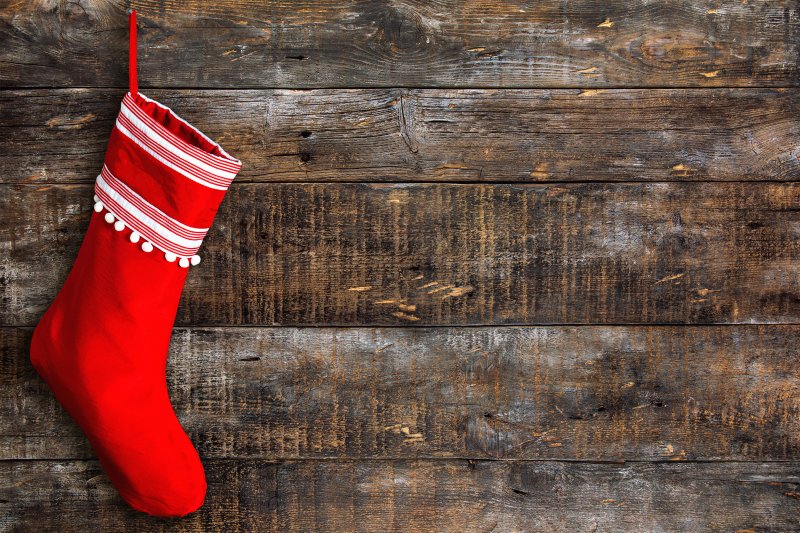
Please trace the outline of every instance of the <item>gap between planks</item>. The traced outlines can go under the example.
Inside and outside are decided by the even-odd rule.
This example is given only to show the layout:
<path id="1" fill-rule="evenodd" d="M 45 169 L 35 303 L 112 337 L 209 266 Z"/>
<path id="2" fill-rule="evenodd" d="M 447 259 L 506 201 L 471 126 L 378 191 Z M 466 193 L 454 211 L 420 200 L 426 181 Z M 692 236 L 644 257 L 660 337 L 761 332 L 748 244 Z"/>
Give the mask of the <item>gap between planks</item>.
<path id="1" fill-rule="evenodd" d="M 800 326 L 799 322 L 781 322 L 772 321 L 766 322 L 673 323 L 623 322 L 608 323 L 564 322 L 547 322 L 524 324 L 500 323 L 462 324 L 453 323 L 441 324 L 399 324 L 367 323 L 355 325 L 331 323 L 309 324 L 234 324 L 228 325 L 193 323 L 184 323 L 173 326 L 173 330 L 191 330 L 196 329 L 209 330 L 254 329 L 329 329 L 349 330 L 370 329 L 484 329 L 498 328 L 507 329 L 564 328 L 632 328 L 636 327 L 649 328 L 738 328 L 774 326 L 791 328 Z M 0 331 L 14 329 L 34 329 L 37 324 L 0 324 Z"/>
<path id="2" fill-rule="evenodd" d="M 604 91 L 625 90 L 734 90 L 800 90 L 800 85 L 752 86 L 747 85 L 701 86 L 644 86 L 640 85 L 586 86 L 504 86 L 482 85 L 362 85 L 342 87 L 338 86 L 251 86 L 243 85 L 220 87 L 196 86 L 183 86 L 177 87 L 156 85 L 152 86 L 139 85 L 139 90 L 170 91 L 202 91 L 206 92 L 223 91 L 283 90 L 288 91 L 341 91 L 366 90 L 435 90 L 439 89 L 448 90 L 519 90 L 542 91 L 569 90 L 600 90 Z M 24 91 L 29 90 L 87 90 L 98 89 L 127 91 L 129 86 L 102 85 L 22 86 L 0 86 L 0 92 Z"/>
<path id="3" fill-rule="evenodd" d="M 306 462 L 330 463 L 395 462 L 424 462 L 433 463 L 440 462 L 493 463 L 546 464 L 621 465 L 686 464 L 781 464 L 786 465 L 797 464 L 800 468 L 800 461 L 788 459 L 777 460 L 765 459 L 741 460 L 724 459 L 656 460 L 633 459 L 625 460 L 561 459 L 503 458 L 474 458 L 454 456 L 442 457 L 421 456 L 417 457 L 399 456 L 373 456 L 309 457 L 269 457 L 247 456 L 205 457 L 200 460 L 205 463 L 230 462 L 254 462 L 274 464 L 280 464 Z M 0 463 L 41 463 L 58 462 L 91 463 L 99 461 L 94 457 L 90 458 L 71 458 L 67 457 L 53 458 L 22 458 L 0 459 Z"/>
<path id="4" fill-rule="evenodd" d="M 400 181 L 322 180 L 317 181 L 287 180 L 256 180 L 244 178 L 234 180 L 232 187 L 239 185 L 294 185 L 303 186 L 336 185 L 394 185 L 398 186 L 433 185 L 463 185 L 474 186 L 478 185 L 517 186 L 535 186 L 544 187 L 554 185 L 573 185 L 577 184 L 596 185 L 610 184 L 615 185 L 636 185 L 647 184 L 651 185 L 666 184 L 699 184 L 708 183 L 731 184 L 798 184 L 800 180 L 794 179 L 787 179 L 733 180 L 710 179 L 698 180 L 663 180 L 653 181 L 631 180 L 586 180 L 578 181 L 556 180 L 539 182 L 535 181 L 493 180 L 480 181 L 460 180 L 428 180 Z M 22 182 L 10 182 L 0 183 L 0 188 L 31 185 L 52 186 L 66 186 L 89 185 L 94 184 L 93 180 L 89 177 L 89 181 L 56 181 L 44 180 L 38 181 L 34 184 Z"/>

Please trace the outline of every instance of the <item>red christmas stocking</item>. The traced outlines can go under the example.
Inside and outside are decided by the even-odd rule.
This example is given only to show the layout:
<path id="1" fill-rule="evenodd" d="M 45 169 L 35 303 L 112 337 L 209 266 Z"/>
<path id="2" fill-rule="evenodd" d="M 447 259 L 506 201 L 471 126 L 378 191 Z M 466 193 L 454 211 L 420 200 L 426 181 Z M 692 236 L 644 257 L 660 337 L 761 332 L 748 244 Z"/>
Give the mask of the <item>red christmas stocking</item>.
<path id="1" fill-rule="evenodd" d="M 204 501 L 206 486 L 204 472 L 196 450 L 178 422 L 168 397 L 165 375 L 167 351 L 179 299 L 189 266 L 199 264 L 198 250 L 225 193 L 242 164 L 169 109 L 137 92 L 135 57 L 135 13 L 131 13 L 131 89 L 124 99 L 105 154 L 105 163 L 95 185 L 94 210 L 83 244 L 66 282 L 34 332 L 31 349 L 31 362 L 60 402 L 86 434 L 103 467 L 122 497 L 134 508 L 158 516 L 180 516 L 196 510 Z"/>

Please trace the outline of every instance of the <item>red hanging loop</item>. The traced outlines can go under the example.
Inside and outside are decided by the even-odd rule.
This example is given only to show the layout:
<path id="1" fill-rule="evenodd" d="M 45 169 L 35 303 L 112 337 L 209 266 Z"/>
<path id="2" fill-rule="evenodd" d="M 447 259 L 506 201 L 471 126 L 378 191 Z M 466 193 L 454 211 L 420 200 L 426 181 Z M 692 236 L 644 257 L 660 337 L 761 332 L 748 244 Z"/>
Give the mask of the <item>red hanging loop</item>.
<path id="1" fill-rule="evenodd" d="M 132 96 L 137 96 L 138 92 L 137 67 L 137 35 L 136 14 L 136 10 L 131 10 L 129 16 L 129 90 Z"/>

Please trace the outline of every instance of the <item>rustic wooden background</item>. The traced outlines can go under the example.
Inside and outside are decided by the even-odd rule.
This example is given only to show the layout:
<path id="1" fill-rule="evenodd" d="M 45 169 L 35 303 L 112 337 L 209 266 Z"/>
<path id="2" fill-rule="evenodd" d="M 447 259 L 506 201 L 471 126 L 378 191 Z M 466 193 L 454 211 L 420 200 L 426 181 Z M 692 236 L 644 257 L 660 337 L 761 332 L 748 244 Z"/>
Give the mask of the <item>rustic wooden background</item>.
<path id="1" fill-rule="evenodd" d="M 0 529 L 15 531 L 597 531 L 797 531 L 800 527 L 800 6 L 797 0 L 494 0 L 411 0 L 139 1 L 140 77 L 144 92 L 163 101 L 245 161 L 204 247 L 204 265 L 190 272 L 170 353 L 169 380 L 174 406 L 205 461 L 210 487 L 205 507 L 178 521 L 152 519 L 128 509 L 111 488 L 83 437 L 34 373 L 26 355 L 32 328 L 58 290 L 76 254 L 91 213 L 91 190 L 127 79 L 126 1 L 2 1 L 0 12 Z"/>

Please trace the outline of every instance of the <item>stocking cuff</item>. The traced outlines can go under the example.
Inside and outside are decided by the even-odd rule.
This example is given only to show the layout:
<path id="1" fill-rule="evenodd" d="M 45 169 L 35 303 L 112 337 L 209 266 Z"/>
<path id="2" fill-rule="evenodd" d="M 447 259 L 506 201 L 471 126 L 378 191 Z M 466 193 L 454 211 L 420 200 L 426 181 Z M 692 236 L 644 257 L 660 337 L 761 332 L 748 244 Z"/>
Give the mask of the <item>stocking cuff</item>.
<path id="1" fill-rule="evenodd" d="M 224 149 L 167 107 L 139 93 L 134 97 L 129 91 L 123 100 L 116 124 L 116 128 L 153 158 L 184 177 L 210 189 L 225 191 L 241 168 L 241 162 L 228 154 Z"/>
<path id="2" fill-rule="evenodd" d="M 198 261 L 196 254 L 225 193 L 241 167 L 241 162 L 228 154 L 217 144 L 170 109 L 138 93 L 134 96 L 129 92 L 124 98 L 107 149 L 104 166 L 95 184 L 95 211 L 107 210 L 106 219 L 120 231 L 126 227 L 132 231 L 130 238 L 133 242 L 144 239 L 142 247 L 146 252 L 158 247 L 170 262 L 180 258 L 182 267 Z"/>

